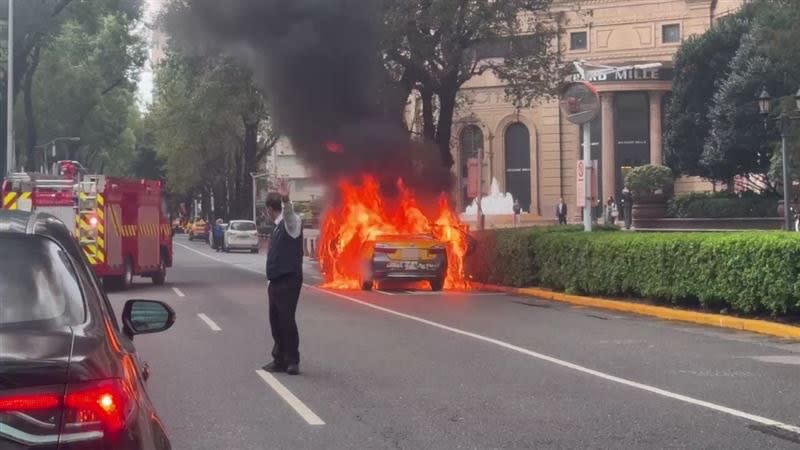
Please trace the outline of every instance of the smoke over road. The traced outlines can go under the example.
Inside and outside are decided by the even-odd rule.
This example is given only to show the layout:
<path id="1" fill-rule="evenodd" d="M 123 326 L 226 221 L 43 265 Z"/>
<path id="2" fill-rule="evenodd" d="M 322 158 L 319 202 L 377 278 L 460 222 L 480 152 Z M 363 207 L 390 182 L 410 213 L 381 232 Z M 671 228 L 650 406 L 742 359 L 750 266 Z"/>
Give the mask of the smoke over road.
<path id="1" fill-rule="evenodd" d="M 290 139 L 295 150 L 318 178 L 329 184 L 367 172 L 385 179 L 382 185 L 391 187 L 399 176 L 420 194 L 440 192 L 449 188 L 450 171 L 441 167 L 436 150 L 420 143 L 412 143 L 406 130 L 382 112 L 379 98 L 383 76 L 379 47 L 382 30 L 381 1 L 371 0 L 189 0 L 188 5 L 177 9 L 167 24 L 170 31 L 179 30 L 185 40 L 237 57 L 253 70 L 259 84 L 266 92 L 278 130 Z"/>

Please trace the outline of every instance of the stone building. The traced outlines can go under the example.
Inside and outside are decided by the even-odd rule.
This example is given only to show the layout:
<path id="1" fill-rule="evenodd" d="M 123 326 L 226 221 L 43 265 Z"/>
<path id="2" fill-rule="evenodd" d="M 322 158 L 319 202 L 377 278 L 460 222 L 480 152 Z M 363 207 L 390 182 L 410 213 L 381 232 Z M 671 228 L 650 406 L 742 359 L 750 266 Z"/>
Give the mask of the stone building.
<path id="1" fill-rule="evenodd" d="M 662 136 L 665 97 L 670 93 L 674 55 L 684 39 L 707 30 L 715 20 L 736 10 L 746 0 L 579 0 L 577 10 L 575 0 L 554 0 L 554 7 L 565 10 L 568 20 L 559 42 L 567 61 L 580 61 L 586 76 L 601 94 L 601 114 L 591 125 L 592 158 L 599 162 L 598 187 L 601 198 L 618 197 L 622 187 L 624 168 L 651 163 L 663 164 Z M 532 108 L 518 109 L 505 97 L 503 84 L 490 72 L 469 81 L 463 88 L 464 104 L 460 111 L 453 131 L 455 170 L 460 183 L 457 199 L 462 210 L 471 201 L 466 195 L 467 160 L 483 150 L 484 191 L 493 178 L 497 180 L 502 191 L 511 193 L 527 212 L 552 219 L 559 198 L 564 197 L 574 218 L 580 213 L 576 207 L 576 164 L 581 154 L 581 134 L 578 127 L 566 121 L 555 101 L 538 104 Z M 698 180 L 679 180 L 677 190 L 701 188 Z"/>

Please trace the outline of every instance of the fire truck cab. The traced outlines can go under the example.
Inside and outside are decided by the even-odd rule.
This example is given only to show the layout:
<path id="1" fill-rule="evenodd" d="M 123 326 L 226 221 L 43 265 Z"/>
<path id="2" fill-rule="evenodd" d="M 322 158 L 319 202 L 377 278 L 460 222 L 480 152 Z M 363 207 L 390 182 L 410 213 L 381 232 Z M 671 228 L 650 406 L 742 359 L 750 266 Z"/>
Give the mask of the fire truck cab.
<path id="1" fill-rule="evenodd" d="M 71 161 L 60 161 L 57 174 L 23 173 L 12 174 L 3 182 L 0 194 L 3 209 L 35 210 L 49 213 L 72 227 L 88 261 L 105 285 L 120 289 L 130 289 L 135 276 L 149 277 L 158 286 L 165 282 L 167 268 L 172 266 L 173 255 L 171 226 L 162 195 L 162 186 L 160 181 L 112 177 L 87 173 L 78 163 Z"/>

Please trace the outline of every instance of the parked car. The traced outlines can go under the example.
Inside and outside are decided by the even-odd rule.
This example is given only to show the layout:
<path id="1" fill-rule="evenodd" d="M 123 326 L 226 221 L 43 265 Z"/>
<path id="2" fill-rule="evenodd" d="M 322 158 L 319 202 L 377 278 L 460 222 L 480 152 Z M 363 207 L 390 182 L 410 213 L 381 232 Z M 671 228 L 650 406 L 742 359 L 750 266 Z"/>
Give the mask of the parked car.
<path id="1" fill-rule="evenodd" d="M 209 236 L 210 232 L 210 226 L 204 219 L 198 219 L 191 224 L 189 230 L 188 234 L 188 238 L 191 242 L 196 239 L 207 240 Z"/>
<path id="2" fill-rule="evenodd" d="M 260 243 L 256 223 L 250 220 L 231 220 L 225 231 L 223 249 L 226 253 L 232 250 L 249 250 L 253 253 L 258 253 Z"/>
<path id="3" fill-rule="evenodd" d="M 167 450 L 172 446 L 145 388 L 150 371 L 139 360 L 133 346 L 133 335 L 162 332 L 170 328 L 176 319 L 173 310 L 164 303 L 145 300 L 130 300 L 124 306 L 121 329 L 112 308 L 84 254 L 66 226 L 56 218 L 47 214 L 0 210 L 0 281 L 0 442 L 1 449 L 144 449 Z"/>
<path id="4" fill-rule="evenodd" d="M 388 280 L 419 281 L 428 281 L 433 292 L 443 290 L 448 264 L 446 247 L 442 242 L 429 235 L 385 235 L 364 243 L 361 250 L 362 267 L 361 286 L 363 290 L 371 290 L 376 282 Z"/>

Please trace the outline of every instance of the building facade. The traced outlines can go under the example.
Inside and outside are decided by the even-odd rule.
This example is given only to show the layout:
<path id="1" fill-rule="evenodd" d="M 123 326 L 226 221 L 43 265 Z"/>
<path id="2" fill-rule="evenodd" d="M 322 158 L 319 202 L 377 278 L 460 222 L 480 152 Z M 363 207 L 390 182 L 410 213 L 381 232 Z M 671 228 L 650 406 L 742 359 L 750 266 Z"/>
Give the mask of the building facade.
<path id="1" fill-rule="evenodd" d="M 306 167 L 296 154 L 290 142 L 287 138 L 281 138 L 276 144 L 266 161 L 266 168 L 269 180 L 286 180 L 289 188 L 291 192 L 293 201 L 302 202 L 310 202 L 322 198 L 324 191 L 323 186 L 313 178 Z"/>
<path id="2" fill-rule="evenodd" d="M 624 172 L 628 167 L 663 163 L 664 103 L 671 90 L 673 59 L 682 41 L 692 35 L 704 33 L 715 20 L 736 10 L 746 0 L 555 0 L 554 7 L 563 9 L 568 19 L 559 41 L 566 61 L 578 62 L 575 78 L 590 81 L 600 93 L 601 113 L 591 124 L 592 159 L 598 161 L 597 180 L 598 196 L 620 198 Z M 555 206 L 562 197 L 571 208 L 571 215 L 577 216 L 576 163 L 582 156 L 582 134 L 577 126 L 566 121 L 556 101 L 543 102 L 531 108 L 517 109 L 505 95 L 503 83 L 489 72 L 469 81 L 463 88 L 464 106 L 459 110 L 454 133 L 454 154 L 456 174 L 460 182 L 457 200 L 462 210 L 471 200 L 465 195 L 467 160 L 482 153 L 484 191 L 495 178 L 502 191 L 511 193 L 526 212 L 548 218 L 555 216 Z M 676 190 L 701 188 L 698 180 L 679 180 Z"/>

